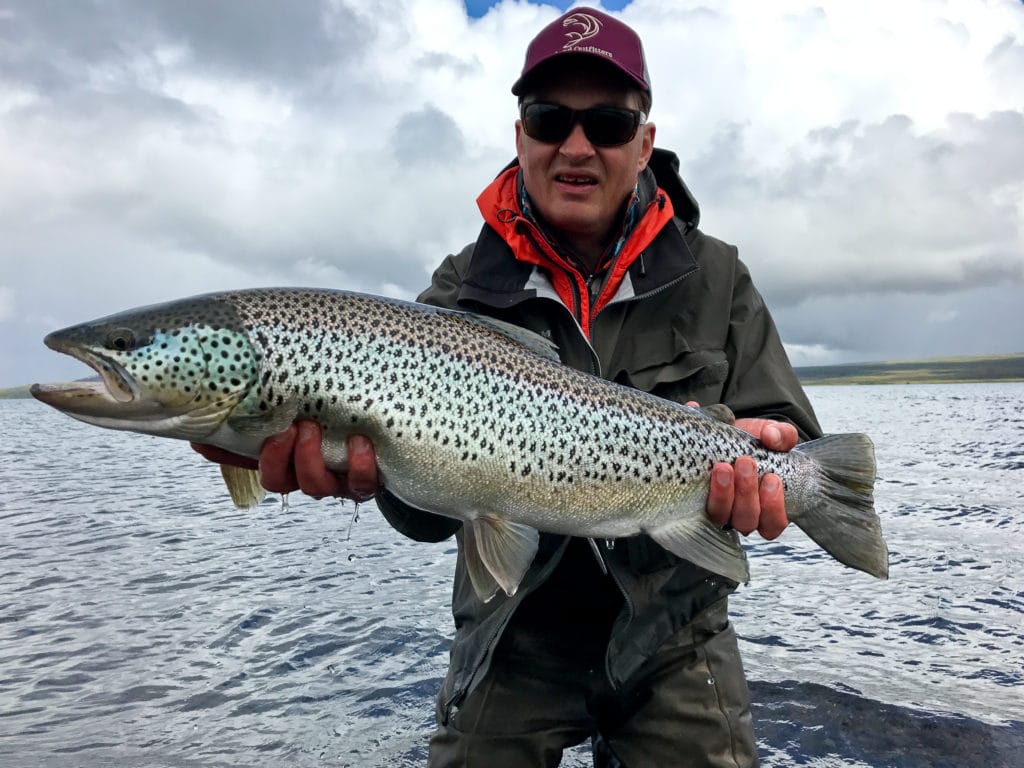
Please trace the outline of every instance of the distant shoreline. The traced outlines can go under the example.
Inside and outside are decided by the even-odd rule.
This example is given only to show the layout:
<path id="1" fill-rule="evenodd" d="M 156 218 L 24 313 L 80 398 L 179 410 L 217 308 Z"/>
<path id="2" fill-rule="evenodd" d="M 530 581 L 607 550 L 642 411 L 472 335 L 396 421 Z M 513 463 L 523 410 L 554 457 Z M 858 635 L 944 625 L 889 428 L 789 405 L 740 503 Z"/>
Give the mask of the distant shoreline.
<path id="1" fill-rule="evenodd" d="M 30 398 L 29 387 L 30 386 L 26 385 L 22 386 L 7 388 L 0 388 L 0 400 L 7 399 L 23 399 Z"/>
<path id="2" fill-rule="evenodd" d="M 795 368 L 802 385 L 840 385 L 970 383 L 1024 381 L 1024 354 L 992 355 L 846 364 L 822 366 L 804 366 Z"/>
<path id="3" fill-rule="evenodd" d="M 955 357 L 913 360 L 796 367 L 795 371 L 803 385 L 856 385 L 1009 382 L 1024 381 L 1024 354 Z M 0 389 L 0 399 L 30 399 L 29 385 Z"/>

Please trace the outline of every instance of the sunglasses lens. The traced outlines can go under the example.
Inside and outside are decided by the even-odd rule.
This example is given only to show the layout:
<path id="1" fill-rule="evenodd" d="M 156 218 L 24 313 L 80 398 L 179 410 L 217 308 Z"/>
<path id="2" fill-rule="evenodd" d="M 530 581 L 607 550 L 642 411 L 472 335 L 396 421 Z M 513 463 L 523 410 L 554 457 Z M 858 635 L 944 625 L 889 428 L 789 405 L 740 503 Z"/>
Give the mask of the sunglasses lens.
<path id="1" fill-rule="evenodd" d="M 623 144 L 631 140 L 635 135 L 639 122 L 639 113 L 632 110 L 613 108 L 596 108 L 584 111 L 581 115 L 585 133 L 590 142 L 596 146 L 615 146 Z"/>
<path id="2" fill-rule="evenodd" d="M 544 143 L 558 143 L 564 140 L 571 131 L 574 120 L 574 110 L 559 105 L 538 103 L 532 103 L 525 107 L 522 114 L 523 127 L 528 136 Z"/>
<path id="3" fill-rule="evenodd" d="M 546 143 L 560 143 L 568 137 L 576 121 L 580 121 L 587 139 L 595 146 L 617 146 L 628 142 L 633 138 L 640 123 L 641 116 L 638 111 L 612 107 L 599 107 L 577 111 L 561 105 L 535 102 L 524 106 L 521 115 L 523 127 L 527 135 L 536 140 Z"/>

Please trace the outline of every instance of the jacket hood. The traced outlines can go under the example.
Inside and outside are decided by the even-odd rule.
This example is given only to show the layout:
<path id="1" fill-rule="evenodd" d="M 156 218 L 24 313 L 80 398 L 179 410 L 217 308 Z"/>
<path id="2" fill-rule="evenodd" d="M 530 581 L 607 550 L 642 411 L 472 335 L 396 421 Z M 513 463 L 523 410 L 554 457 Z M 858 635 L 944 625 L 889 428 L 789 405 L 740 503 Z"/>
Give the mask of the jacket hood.
<path id="1" fill-rule="evenodd" d="M 700 211 L 698 203 L 680 175 L 679 170 L 680 164 L 678 156 L 672 151 L 658 148 L 654 148 L 647 168 L 652 172 L 656 183 L 667 193 L 675 211 L 675 215 L 685 223 L 688 230 L 694 229 L 699 225 Z"/>

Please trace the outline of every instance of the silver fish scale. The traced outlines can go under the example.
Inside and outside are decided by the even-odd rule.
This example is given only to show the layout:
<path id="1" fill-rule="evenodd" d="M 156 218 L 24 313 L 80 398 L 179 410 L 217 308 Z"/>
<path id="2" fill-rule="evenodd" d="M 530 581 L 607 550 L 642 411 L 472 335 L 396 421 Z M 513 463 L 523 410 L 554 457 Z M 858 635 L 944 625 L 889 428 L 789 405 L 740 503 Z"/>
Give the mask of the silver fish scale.
<path id="1" fill-rule="evenodd" d="M 545 358 L 472 317 L 414 304 L 343 292 L 281 289 L 226 294 L 250 336 L 260 362 L 258 396 L 246 399 L 259 413 L 283 409 L 320 422 L 336 453 L 348 434 L 366 434 L 375 443 L 380 469 L 390 490 L 409 503 L 438 511 L 474 509 L 478 514 L 514 514 L 523 522 L 554 531 L 567 520 L 622 520 L 623 508 L 648 510 L 648 523 L 664 514 L 679 515 L 682 501 L 689 497 L 694 514 L 702 514 L 709 470 L 713 462 L 753 454 L 765 472 L 788 469 L 751 439 L 692 410 L 582 373 Z M 622 535 L 622 528 L 607 529 L 608 535 Z"/>

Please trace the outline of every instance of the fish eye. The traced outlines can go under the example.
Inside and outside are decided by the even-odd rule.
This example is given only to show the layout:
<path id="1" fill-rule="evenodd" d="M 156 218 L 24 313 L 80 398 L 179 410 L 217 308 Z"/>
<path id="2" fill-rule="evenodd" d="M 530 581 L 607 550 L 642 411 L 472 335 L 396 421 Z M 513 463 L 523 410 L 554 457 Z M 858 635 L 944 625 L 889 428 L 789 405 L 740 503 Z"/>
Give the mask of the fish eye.
<path id="1" fill-rule="evenodd" d="M 127 328 L 118 328 L 109 332 L 105 341 L 105 346 L 109 349 L 120 351 L 126 351 L 132 349 L 136 346 L 136 339 L 132 330 Z"/>

